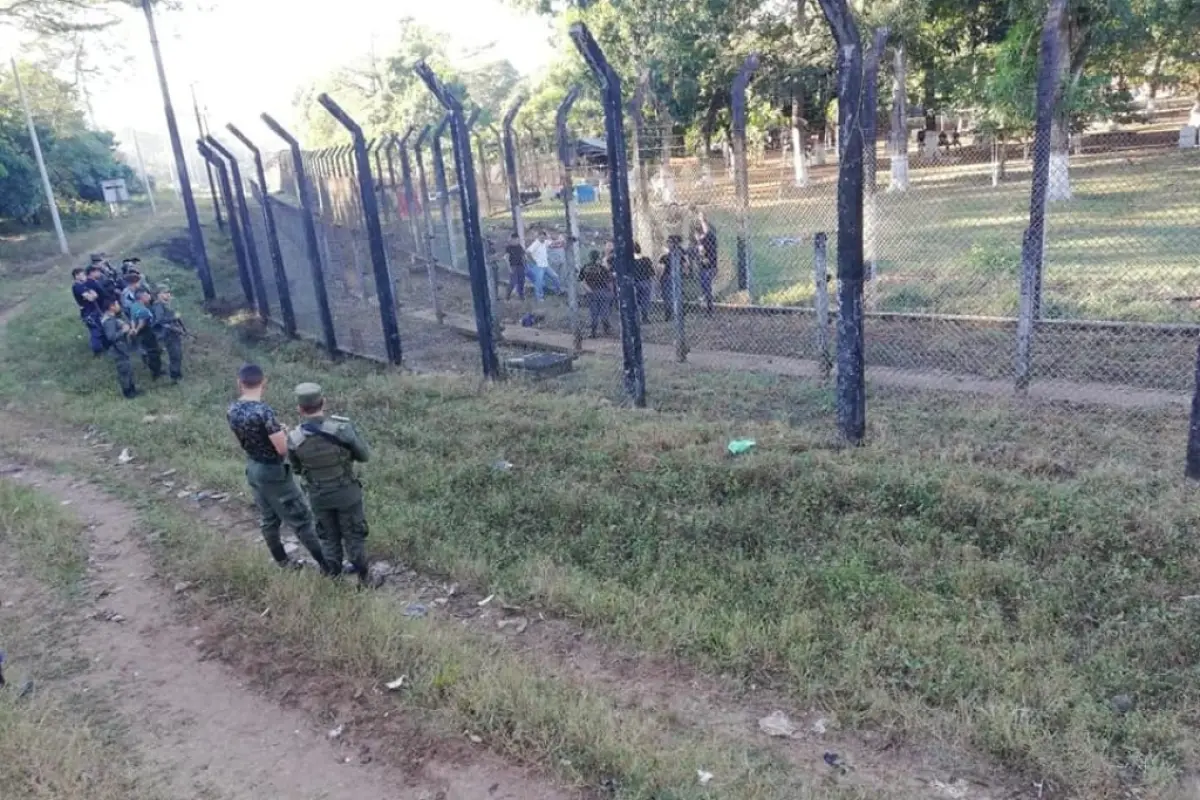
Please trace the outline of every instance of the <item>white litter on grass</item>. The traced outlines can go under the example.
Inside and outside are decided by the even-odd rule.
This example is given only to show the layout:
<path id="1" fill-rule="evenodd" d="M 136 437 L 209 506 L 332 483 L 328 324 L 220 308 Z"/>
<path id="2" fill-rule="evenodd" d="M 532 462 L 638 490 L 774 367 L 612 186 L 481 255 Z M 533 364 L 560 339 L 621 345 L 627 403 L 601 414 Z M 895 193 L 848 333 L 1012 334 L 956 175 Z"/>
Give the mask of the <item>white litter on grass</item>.
<path id="1" fill-rule="evenodd" d="M 477 607 L 483 607 L 487 605 L 495 598 L 495 594 L 491 594 L 482 600 L 477 603 Z"/>
<path id="2" fill-rule="evenodd" d="M 787 716 L 784 712 L 778 710 L 758 721 L 760 730 L 770 736 L 788 738 L 793 737 L 799 729 Z"/>
<path id="3" fill-rule="evenodd" d="M 341 737 L 344 732 L 344 725 L 338 725 L 338 726 L 329 731 L 327 735 L 329 739 L 337 739 Z"/>
<path id="4" fill-rule="evenodd" d="M 126 464 L 132 461 L 133 457 L 128 448 L 124 448 L 120 453 L 117 460 L 119 464 Z"/>
<path id="5" fill-rule="evenodd" d="M 811 731 L 816 734 L 821 735 L 826 734 L 828 722 L 825 718 L 820 718 L 815 721 L 811 727 Z"/>
<path id="6" fill-rule="evenodd" d="M 404 685 L 407 679 L 407 676 L 402 676 L 397 679 L 384 684 L 388 690 L 395 691 L 401 689 Z"/>
<path id="7" fill-rule="evenodd" d="M 702 785 L 707 785 L 714 777 L 713 773 L 702 770 L 698 770 L 697 772 L 699 783 Z"/>
<path id="8" fill-rule="evenodd" d="M 954 800 L 963 800 L 968 797 L 969 789 L 967 782 L 961 779 L 956 779 L 952 784 L 947 784 L 939 780 L 935 779 L 930 783 L 942 796 Z"/>

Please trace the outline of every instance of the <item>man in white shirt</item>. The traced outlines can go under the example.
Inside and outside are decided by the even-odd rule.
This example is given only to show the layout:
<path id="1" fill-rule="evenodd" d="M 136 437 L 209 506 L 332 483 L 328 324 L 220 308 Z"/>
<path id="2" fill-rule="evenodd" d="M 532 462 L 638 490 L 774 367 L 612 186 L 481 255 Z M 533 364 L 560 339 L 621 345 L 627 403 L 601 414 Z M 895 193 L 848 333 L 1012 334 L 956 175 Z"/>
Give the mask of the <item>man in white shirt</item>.
<path id="1" fill-rule="evenodd" d="M 547 236 L 544 230 L 539 230 L 535 240 L 527 248 L 527 252 L 534 262 L 533 273 L 533 279 L 535 296 L 538 302 L 542 302 L 544 298 L 545 279 L 549 268 L 549 258 Z"/>

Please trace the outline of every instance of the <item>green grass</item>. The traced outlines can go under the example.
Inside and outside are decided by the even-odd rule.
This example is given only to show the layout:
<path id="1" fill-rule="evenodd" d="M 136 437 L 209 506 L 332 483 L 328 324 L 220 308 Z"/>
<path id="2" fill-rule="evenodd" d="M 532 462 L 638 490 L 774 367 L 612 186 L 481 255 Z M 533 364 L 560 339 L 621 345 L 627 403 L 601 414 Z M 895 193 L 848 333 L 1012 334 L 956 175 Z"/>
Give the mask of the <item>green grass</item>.
<path id="1" fill-rule="evenodd" d="M 585 366 L 566 394 L 509 386 L 480 392 L 472 379 L 402 377 L 359 362 L 328 364 L 305 345 L 244 339 L 228 324 L 190 319 L 202 340 L 189 348 L 185 386 L 158 388 L 132 404 L 118 400 L 110 363 L 91 360 L 64 293 L 47 291 L 11 323 L 0 393 L 70 425 L 99 423 L 114 441 L 209 488 L 241 489 L 241 463 L 222 419 L 237 364 L 250 357 L 268 367 L 270 400 L 286 414 L 293 384 L 319 378 L 338 410 L 353 416 L 378 454 L 366 474 L 372 551 L 577 618 L 619 641 L 752 682 L 768 682 L 854 726 L 884 727 L 899 737 L 964 739 L 1013 768 L 1092 797 L 1122 797 L 1121 774 L 1154 796 L 1198 764 L 1192 712 L 1200 698 L 1194 674 L 1200 643 L 1192 633 L 1200 606 L 1180 599 L 1200 586 L 1200 561 L 1191 536 L 1200 522 L 1192 489 L 1179 478 L 1186 421 L 1175 416 L 1031 407 L 1017 403 L 880 391 L 873 394 L 870 443 L 852 451 L 831 447 L 829 394 L 800 384 L 747 376 L 664 371 L 662 412 L 632 412 L 601 403 L 592 391 L 600 365 Z M 723 449 L 733 436 L 758 439 L 758 450 L 735 461 Z M 1118 693 L 1134 697 L 1134 710 L 1122 715 L 1110 707 Z M 362 607 L 313 608 L 312 614 L 368 614 Z M 592 719 L 584 707 L 561 702 L 571 719 Z M 190 281 L 179 280 L 185 310 L 195 305 Z M 177 415 L 173 422 L 142 422 L 146 413 Z M 510 697 L 504 714 L 534 713 Z M 500 457 L 517 465 L 510 473 L 491 469 Z"/>
<path id="2" fill-rule="evenodd" d="M 12 548 L 34 577 L 65 589 L 76 589 L 86 570 L 86 551 L 82 541 L 83 525 L 73 518 L 62 506 L 33 489 L 6 481 L 0 481 L 0 541 L 4 542 L 6 548 Z"/>

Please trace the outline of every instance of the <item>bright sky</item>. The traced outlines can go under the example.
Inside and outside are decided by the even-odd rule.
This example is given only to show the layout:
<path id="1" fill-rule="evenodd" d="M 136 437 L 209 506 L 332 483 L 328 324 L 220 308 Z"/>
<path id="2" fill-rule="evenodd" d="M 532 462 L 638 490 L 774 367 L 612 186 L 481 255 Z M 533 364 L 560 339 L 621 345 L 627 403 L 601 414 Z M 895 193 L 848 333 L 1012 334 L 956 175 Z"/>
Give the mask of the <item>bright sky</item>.
<path id="1" fill-rule="evenodd" d="M 270 136 L 258 120 L 259 113 L 269 112 L 287 126 L 293 123 L 291 101 L 296 89 L 322 74 L 365 53 L 373 46 L 384 56 L 397 35 L 399 19 L 409 17 L 450 37 L 451 52 L 476 53 L 473 62 L 507 57 L 523 74 L 536 74 L 553 59 L 552 30 L 545 20 L 515 11 L 502 0 L 308 0 L 201 0 L 204 11 L 189 1 L 190 10 L 157 15 L 160 42 L 185 145 L 196 138 L 189 90 L 193 81 L 214 131 L 232 121 L 252 138 Z M 123 42 L 134 61 L 106 84 L 92 87 L 97 123 L 120 133 L 131 128 L 165 134 L 164 114 L 144 18 L 139 11 L 107 34 Z M 1 43 L 6 57 L 10 55 L 11 37 Z"/>

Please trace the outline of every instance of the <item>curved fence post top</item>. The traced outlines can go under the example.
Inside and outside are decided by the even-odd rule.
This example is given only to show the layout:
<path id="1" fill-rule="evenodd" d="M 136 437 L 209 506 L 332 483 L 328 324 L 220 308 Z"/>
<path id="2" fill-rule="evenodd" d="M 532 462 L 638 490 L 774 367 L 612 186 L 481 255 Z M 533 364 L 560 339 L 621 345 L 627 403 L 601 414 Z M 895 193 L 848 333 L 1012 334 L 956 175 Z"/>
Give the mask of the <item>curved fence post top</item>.
<path id="1" fill-rule="evenodd" d="M 434 128 L 432 134 L 432 138 L 436 141 L 441 137 L 452 118 L 452 114 L 448 111 L 441 119 Z"/>
<path id="2" fill-rule="evenodd" d="M 469 130 L 475 125 L 481 114 L 481 108 L 475 107 L 465 121 L 465 127 Z"/>
<path id="3" fill-rule="evenodd" d="M 298 140 L 278 123 L 272 116 L 266 113 L 261 113 L 260 118 L 267 127 L 274 133 L 294 148 L 298 148 L 299 144 Z"/>
<path id="4" fill-rule="evenodd" d="M 244 146 L 257 156 L 261 154 L 259 148 L 236 126 L 232 123 L 228 123 L 225 128 Z"/>
<path id="5" fill-rule="evenodd" d="M 752 75 L 757 69 L 759 65 L 759 55 L 756 53 L 751 53 L 745 60 L 734 79 L 733 86 L 733 92 L 744 92 Z"/>
<path id="6" fill-rule="evenodd" d="M 421 129 L 420 133 L 414 143 L 414 148 L 419 149 L 430 134 L 432 129 L 428 124 Z"/>
<path id="7" fill-rule="evenodd" d="M 403 150 L 407 147 L 407 143 L 412 134 L 415 132 L 416 128 L 415 126 L 410 125 L 403 135 L 398 137 L 397 142 L 398 146 Z"/>
<path id="8" fill-rule="evenodd" d="M 462 105 L 458 98 L 443 85 L 432 69 L 425 60 L 419 60 L 413 67 L 413 72 L 419 76 L 434 96 L 443 107 L 452 112 L 456 111 L 462 112 Z"/>
<path id="9" fill-rule="evenodd" d="M 236 158 L 220 141 L 210 134 L 205 136 L 206 142 L 214 151 L 230 161 L 236 163 Z"/>
<path id="10" fill-rule="evenodd" d="M 318 103 L 338 121 L 344 127 L 356 138 L 363 138 L 363 133 L 361 128 L 356 121 L 347 114 L 338 103 L 331 98 L 327 93 L 321 93 L 317 98 Z"/>
<path id="11" fill-rule="evenodd" d="M 556 131 L 558 142 L 560 161 L 564 164 L 569 164 L 571 157 L 568 138 L 567 125 L 567 118 L 581 91 L 580 86 L 576 84 L 571 86 L 563 100 L 559 105 L 556 112 Z"/>
<path id="12" fill-rule="evenodd" d="M 511 127 L 516 116 L 528 98 L 522 93 L 515 97 L 508 109 L 507 109 L 503 118 L 503 125 L 506 129 Z"/>
<path id="13" fill-rule="evenodd" d="M 571 25 L 568 32 L 573 42 L 593 73 L 606 89 L 620 88 L 620 80 L 585 23 L 579 22 Z"/>

